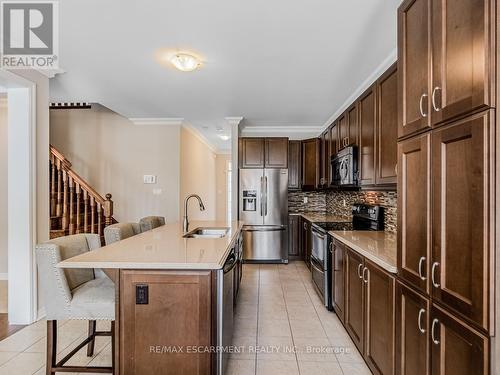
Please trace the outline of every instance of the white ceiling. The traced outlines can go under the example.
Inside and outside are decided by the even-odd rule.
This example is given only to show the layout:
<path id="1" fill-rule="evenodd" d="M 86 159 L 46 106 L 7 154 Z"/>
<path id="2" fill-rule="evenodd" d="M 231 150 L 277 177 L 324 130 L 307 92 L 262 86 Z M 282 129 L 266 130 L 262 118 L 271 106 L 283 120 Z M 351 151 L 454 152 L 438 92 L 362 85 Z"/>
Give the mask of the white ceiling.
<path id="1" fill-rule="evenodd" d="M 60 67 L 67 72 L 51 79 L 51 100 L 97 102 L 129 118 L 184 118 L 220 150 L 230 148 L 230 141 L 224 142 L 217 137 L 218 132 L 228 133 L 227 116 L 243 116 L 245 129 L 280 129 L 293 126 L 297 135 L 304 125 L 316 133 L 377 70 L 393 56 L 396 46 L 396 10 L 401 0 L 211 0 L 146 0 L 73 0 L 60 2 Z M 158 62 L 157 53 L 163 49 L 195 52 L 203 57 L 204 64 L 200 70 L 190 73 L 181 72 Z"/>

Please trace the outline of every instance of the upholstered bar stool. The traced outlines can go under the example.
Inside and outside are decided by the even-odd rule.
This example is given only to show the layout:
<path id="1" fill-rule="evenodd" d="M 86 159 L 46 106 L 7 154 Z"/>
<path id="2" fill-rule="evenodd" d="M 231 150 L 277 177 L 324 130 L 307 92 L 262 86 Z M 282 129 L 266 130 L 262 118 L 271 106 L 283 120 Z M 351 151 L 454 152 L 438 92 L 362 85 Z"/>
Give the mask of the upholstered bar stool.
<path id="1" fill-rule="evenodd" d="M 111 367 L 65 366 L 65 363 L 87 344 L 87 356 L 91 357 L 93 355 L 96 336 L 111 336 L 112 352 L 114 354 L 115 284 L 99 270 L 87 269 L 64 269 L 57 267 L 58 262 L 100 247 L 100 239 L 98 234 L 78 234 L 69 236 L 58 238 L 36 246 L 36 253 L 41 289 L 46 301 L 47 329 L 47 355 L 46 374 L 50 375 L 57 372 L 96 373 L 113 373 L 114 365 L 114 355 L 112 355 L 113 362 Z M 57 362 L 57 320 L 73 320 L 89 320 L 89 336 L 61 360 Z M 96 331 L 96 320 L 106 320 L 111 321 L 111 331 Z"/>
<path id="2" fill-rule="evenodd" d="M 104 236 L 106 245 L 131 237 L 140 233 L 141 232 L 139 223 L 117 223 L 112 225 L 108 226 L 104 229 Z"/>
<path id="3" fill-rule="evenodd" d="M 141 231 L 142 232 L 143 232 L 165 225 L 165 218 L 160 216 L 149 216 L 141 219 L 140 219 L 139 223 Z"/>

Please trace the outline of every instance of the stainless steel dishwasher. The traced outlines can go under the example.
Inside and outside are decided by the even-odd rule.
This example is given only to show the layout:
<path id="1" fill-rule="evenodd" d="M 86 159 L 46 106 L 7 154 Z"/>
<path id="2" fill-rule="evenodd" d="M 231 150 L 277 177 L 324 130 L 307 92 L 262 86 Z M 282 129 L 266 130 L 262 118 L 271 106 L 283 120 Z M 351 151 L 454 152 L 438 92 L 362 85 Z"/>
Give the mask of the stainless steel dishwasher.
<path id="1" fill-rule="evenodd" d="M 222 375 L 226 372 L 228 356 L 228 348 L 232 345 L 232 341 L 234 322 L 234 299 L 235 267 L 238 261 L 238 258 L 234 246 L 228 256 L 223 268 L 218 271 L 217 280 L 217 325 L 218 329 L 217 336 L 217 344 L 218 348 L 217 359 L 217 374 Z"/>

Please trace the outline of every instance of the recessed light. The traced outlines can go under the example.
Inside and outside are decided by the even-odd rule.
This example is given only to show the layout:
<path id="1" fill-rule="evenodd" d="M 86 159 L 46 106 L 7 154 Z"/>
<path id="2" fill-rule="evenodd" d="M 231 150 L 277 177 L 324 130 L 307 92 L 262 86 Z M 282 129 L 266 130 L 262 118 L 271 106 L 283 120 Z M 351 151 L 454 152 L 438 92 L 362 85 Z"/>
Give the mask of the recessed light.
<path id="1" fill-rule="evenodd" d="M 225 134 L 222 134 L 218 135 L 220 139 L 223 139 L 221 140 L 226 141 L 230 139 L 230 136 L 229 136 Z"/>
<path id="2" fill-rule="evenodd" d="M 179 70 L 186 72 L 195 71 L 202 63 L 194 56 L 190 54 L 184 53 L 178 53 L 170 58 L 170 62 Z"/>

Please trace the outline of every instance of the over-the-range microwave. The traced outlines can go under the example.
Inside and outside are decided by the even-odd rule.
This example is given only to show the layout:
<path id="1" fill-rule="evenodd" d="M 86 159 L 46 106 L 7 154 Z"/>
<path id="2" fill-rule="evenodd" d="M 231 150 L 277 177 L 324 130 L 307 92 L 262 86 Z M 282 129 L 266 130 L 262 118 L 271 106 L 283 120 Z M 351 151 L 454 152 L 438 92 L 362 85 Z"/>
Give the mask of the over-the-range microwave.
<path id="1" fill-rule="evenodd" d="M 331 157 L 331 166 L 332 186 L 358 186 L 358 148 L 355 146 L 348 146 L 340 151 L 335 155 Z"/>

